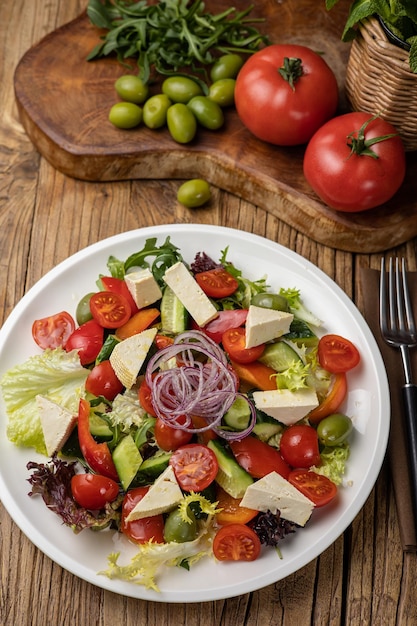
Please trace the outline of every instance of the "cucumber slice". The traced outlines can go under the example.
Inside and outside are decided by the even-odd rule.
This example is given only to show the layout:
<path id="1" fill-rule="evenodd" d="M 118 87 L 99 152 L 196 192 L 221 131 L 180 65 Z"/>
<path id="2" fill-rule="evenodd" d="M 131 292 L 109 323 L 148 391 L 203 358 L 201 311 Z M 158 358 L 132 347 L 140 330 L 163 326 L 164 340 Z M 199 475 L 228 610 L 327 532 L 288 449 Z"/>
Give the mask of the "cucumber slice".
<path id="1" fill-rule="evenodd" d="M 168 466 L 169 460 L 172 454 L 171 452 L 165 453 L 157 454 L 143 461 L 139 468 L 133 481 L 133 486 L 139 486 L 152 484 L 158 476 L 162 474 Z"/>
<path id="2" fill-rule="evenodd" d="M 109 426 L 105 420 L 95 413 L 90 412 L 89 419 L 90 431 L 93 436 L 102 439 L 110 439 L 114 436 Z"/>
<path id="3" fill-rule="evenodd" d="M 267 345 L 263 353 L 259 359 L 262 363 L 272 368 L 278 372 L 282 372 L 288 369 L 294 362 L 301 361 L 301 357 L 299 355 L 289 344 L 284 341 L 279 341 Z"/>
<path id="4" fill-rule="evenodd" d="M 294 318 L 290 326 L 290 331 L 285 336 L 285 338 L 294 342 L 299 346 L 304 345 L 307 347 L 317 347 L 319 339 L 315 333 L 311 329 L 307 323 L 302 320 Z"/>
<path id="5" fill-rule="evenodd" d="M 161 313 L 161 330 L 168 333 L 177 334 L 183 332 L 187 329 L 188 317 L 188 313 L 184 306 L 169 286 L 166 286 L 161 301 L 160 313 Z"/>
<path id="6" fill-rule="evenodd" d="M 251 412 L 248 402 L 242 396 L 237 396 L 235 400 L 227 412 L 223 415 L 223 425 L 233 430 L 241 431 L 247 428 L 250 420 Z"/>
<path id="7" fill-rule="evenodd" d="M 129 487 L 138 470 L 142 463 L 142 457 L 131 435 L 127 435 L 117 445 L 112 454 L 113 460 L 123 488 L 125 491 Z"/>
<path id="8" fill-rule="evenodd" d="M 238 463 L 231 452 L 218 440 L 210 440 L 207 445 L 215 454 L 219 465 L 219 469 L 215 480 L 232 498 L 242 498 L 248 486 L 252 484 L 254 480 Z"/>

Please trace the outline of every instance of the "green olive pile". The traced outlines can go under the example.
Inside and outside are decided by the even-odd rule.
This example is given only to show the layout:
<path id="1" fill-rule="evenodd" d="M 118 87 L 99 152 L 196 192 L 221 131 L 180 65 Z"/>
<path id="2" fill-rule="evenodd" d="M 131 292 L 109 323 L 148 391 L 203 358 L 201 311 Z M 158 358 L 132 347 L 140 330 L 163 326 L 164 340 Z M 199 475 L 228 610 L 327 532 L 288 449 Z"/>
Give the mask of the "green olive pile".
<path id="1" fill-rule="evenodd" d="M 217 130 L 224 125 L 224 108 L 234 105 L 235 79 L 244 62 L 241 56 L 231 53 L 219 57 L 211 68 L 210 74 L 211 84 L 208 86 L 190 76 L 179 75 L 169 76 L 162 82 L 161 93 L 150 95 L 148 85 L 135 75 L 123 75 L 115 83 L 115 89 L 121 101 L 113 105 L 109 114 L 109 121 L 118 128 L 125 129 L 134 128 L 142 124 L 151 129 L 157 129 L 166 126 L 172 138 L 178 143 L 185 144 L 191 142 L 196 135 L 199 126 L 211 130 Z"/>

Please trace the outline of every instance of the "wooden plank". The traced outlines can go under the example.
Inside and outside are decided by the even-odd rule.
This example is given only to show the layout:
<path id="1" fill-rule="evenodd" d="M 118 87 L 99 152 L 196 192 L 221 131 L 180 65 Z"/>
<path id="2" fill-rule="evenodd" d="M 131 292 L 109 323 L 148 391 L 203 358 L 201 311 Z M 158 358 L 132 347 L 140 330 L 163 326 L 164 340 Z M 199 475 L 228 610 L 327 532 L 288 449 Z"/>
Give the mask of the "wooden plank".
<path id="1" fill-rule="evenodd" d="M 304 147 L 282 148 L 259 141 L 244 128 L 233 109 L 227 110 L 225 127 L 215 132 L 200 130 L 196 140 L 186 146 L 174 143 L 166 129 L 156 132 L 143 127 L 129 131 L 113 128 L 108 119 L 108 112 L 117 99 L 113 87 L 115 79 L 126 71 L 113 57 L 87 64 L 86 57 L 99 40 L 99 31 L 91 25 L 86 15 L 82 13 L 78 18 L 51 33 L 24 55 L 15 72 L 15 91 L 20 115 L 26 131 L 36 147 L 58 170 L 77 178 L 96 181 L 163 178 L 184 179 L 198 176 L 267 210 L 301 232 L 321 243 L 347 251 L 372 252 L 383 250 L 406 241 L 417 234 L 417 180 L 413 173 L 417 162 L 416 153 L 409 153 L 406 181 L 393 200 L 369 212 L 349 214 L 332 211 L 318 199 L 305 181 L 302 170 Z M 344 0 L 330 13 L 325 10 L 324 2 L 314 5 L 308 0 L 286 0 L 278 5 L 267 0 L 257 2 L 252 15 L 266 17 L 263 27 L 274 43 L 289 42 L 302 43 L 323 52 L 324 57 L 337 75 L 341 97 L 340 113 L 347 110 L 344 94 L 344 79 L 349 47 L 339 40 L 349 3 Z M 208 7 L 215 12 L 229 5 L 222 0 L 210 0 Z M 235 3 L 238 8 L 247 7 L 244 0 Z"/>

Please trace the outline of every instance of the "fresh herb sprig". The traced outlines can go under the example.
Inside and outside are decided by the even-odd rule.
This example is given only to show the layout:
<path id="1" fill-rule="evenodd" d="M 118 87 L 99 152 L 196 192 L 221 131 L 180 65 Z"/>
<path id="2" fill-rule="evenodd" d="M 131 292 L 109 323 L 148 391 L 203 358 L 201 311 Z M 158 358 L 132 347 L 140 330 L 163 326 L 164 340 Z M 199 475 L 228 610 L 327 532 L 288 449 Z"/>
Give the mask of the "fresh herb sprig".
<path id="1" fill-rule="evenodd" d="M 139 75 L 144 82 L 148 82 L 152 71 L 162 75 L 175 74 L 188 68 L 195 72 L 202 71 L 202 67 L 214 62 L 216 53 L 227 53 L 232 52 L 253 53 L 263 44 L 269 43 L 268 38 L 260 33 L 254 24 L 265 20 L 249 18 L 253 5 L 241 11 L 231 7 L 218 14 L 206 13 L 203 0 L 196 0 L 191 3 L 187 0 L 163 0 L 155 4 L 150 4 L 145 0 L 133 3 L 126 0 L 89 0 L 87 12 L 91 22 L 97 27 L 108 31 L 102 38 L 102 42 L 95 47 L 87 57 L 89 61 L 115 54 L 120 63 L 127 65 L 127 60 L 136 58 L 139 69 Z"/>

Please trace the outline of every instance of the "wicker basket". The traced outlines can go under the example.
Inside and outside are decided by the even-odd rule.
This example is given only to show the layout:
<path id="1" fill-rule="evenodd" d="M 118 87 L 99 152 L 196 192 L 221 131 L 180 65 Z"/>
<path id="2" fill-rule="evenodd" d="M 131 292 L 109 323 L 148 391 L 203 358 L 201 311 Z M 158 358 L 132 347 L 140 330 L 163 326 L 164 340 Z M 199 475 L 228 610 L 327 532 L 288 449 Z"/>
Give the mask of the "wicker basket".
<path id="1" fill-rule="evenodd" d="M 353 42 L 347 67 L 346 80 L 346 93 L 353 109 L 378 114 L 384 119 L 388 121 L 398 130 L 407 151 L 417 150 L 417 75 L 410 70 L 408 52 L 389 42 L 378 20 L 373 18 L 362 22 L 360 29 L 360 33 Z"/>

